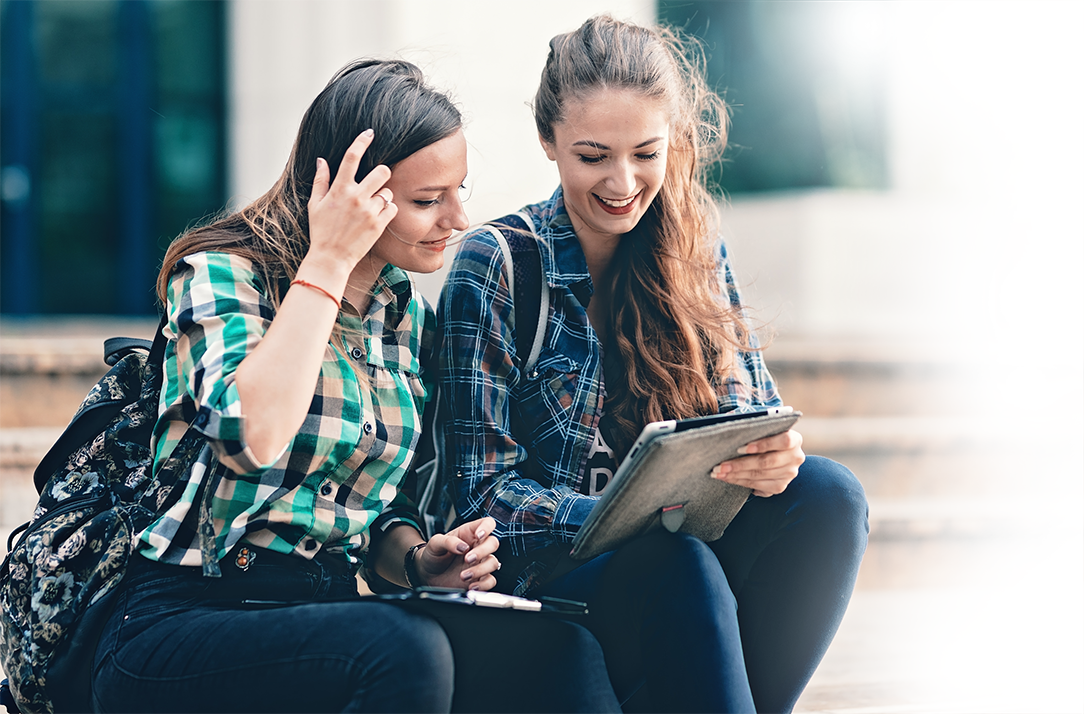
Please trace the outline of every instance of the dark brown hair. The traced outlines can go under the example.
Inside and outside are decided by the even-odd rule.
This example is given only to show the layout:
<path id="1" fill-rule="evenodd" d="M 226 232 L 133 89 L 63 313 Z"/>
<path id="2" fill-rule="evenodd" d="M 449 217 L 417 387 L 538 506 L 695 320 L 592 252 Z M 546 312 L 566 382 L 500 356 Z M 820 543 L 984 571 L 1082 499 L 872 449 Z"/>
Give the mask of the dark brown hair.
<path id="1" fill-rule="evenodd" d="M 167 250 L 157 283 L 159 298 L 165 303 L 170 276 L 178 259 L 202 251 L 228 251 L 252 260 L 267 282 L 268 297 L 277 308 L 282 297 L 279 286 L 293 278 L 309 247 L 307 204 L 311 194 L 318 156 L 328 161 L 332 182 L 348 147 L 364 129 L 374 128 L 374 140 L 363 156 L 355 179 L 359 180 L 380 164 L 391 167 L 414 153 L 455 133 L 463 125 L 460 113 L 448 97 L 427 85 L 419 68 L 405 61 L 365 59 L 350 63 L 337 72 L 305 112 L 286 169 L 272 188 L 265 194 L 235 214 L 228 215 L 179 236 Z"/>

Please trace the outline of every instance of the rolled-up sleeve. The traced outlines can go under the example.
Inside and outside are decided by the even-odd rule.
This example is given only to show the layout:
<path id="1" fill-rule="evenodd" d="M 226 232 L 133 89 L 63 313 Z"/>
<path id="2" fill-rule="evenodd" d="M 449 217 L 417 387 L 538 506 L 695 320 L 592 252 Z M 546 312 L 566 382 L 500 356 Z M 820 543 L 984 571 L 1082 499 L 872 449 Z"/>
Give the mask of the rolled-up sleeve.
<path id="1" fill-rule="evenodd" d="M 171 338 L 164 368 L 174 376 L 164 381 L 163 403 L 176 404 L 180 395 L 169 391 L 185 389 L 198 410 L 192 424 L 203 434 L 220 462 L 237 475 L 257 474 L 277 461 L 281 453 L 267 463 L 261 463 L 245 441 L 243 408 L 235 384 L 236 369 L 242 361 L 261 341 L 273 317 L 273 309 L 261 291 L 260 281 L 248 259 L 226 253 L 196 253 L 179 261 L 168 287 L 167 298 L 168 320 L 166 337 Z"/>

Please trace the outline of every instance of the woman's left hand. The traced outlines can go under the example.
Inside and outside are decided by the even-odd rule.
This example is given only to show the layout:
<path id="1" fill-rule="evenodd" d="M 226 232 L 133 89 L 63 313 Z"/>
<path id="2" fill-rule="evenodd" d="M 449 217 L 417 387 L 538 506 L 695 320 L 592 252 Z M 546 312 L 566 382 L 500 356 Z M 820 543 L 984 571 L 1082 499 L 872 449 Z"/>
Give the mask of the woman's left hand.
<path id="1" fill-rule="evenodd" d="M 491 535 L 496 525 L 492 518 L 486 517 L 462 525 L 447 534 L 439 534 L 430 539 L 425 547 L 418 552 L 415 561 L 418 574 L 424 585 L 438 587 L 478 590 L 491 590 L 496 584 L 495 573 L 501 566 L 494 554 L 499 544 L 498 539 Z"/>
<path id="2" fill-rule="evenodd" d="M 721 463 L 712 470 L 711 477 L 730 483 L 750 488 L 756 496 L 767 497 L 782 493 L 796 476 L 805 456 L 802 447 L 802 435 L 792 429 L 781 434 L 749 443 L 739 451 L 743 456 Z"/>

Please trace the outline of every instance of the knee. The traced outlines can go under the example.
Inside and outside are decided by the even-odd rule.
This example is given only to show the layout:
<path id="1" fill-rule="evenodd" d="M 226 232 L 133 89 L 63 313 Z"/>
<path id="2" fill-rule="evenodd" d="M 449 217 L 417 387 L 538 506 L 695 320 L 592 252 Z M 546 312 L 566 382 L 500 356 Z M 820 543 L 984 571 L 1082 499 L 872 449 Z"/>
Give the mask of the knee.
<path id="1" fill-rule="evenodd" d="M 697 538 L 687 534 L 658 531 L 641 539 L 645 550 L 641 551 L 640 568 L 650 568 L 650 582 L 657 583 L 657 588 L 668 602 L 676 598 L 694 603 L 712 602 L 712 609 L 727 608 L 736 610 L 737 603 L 718 558 L 707 544 Z"/>
<path id="2" fill-rule="evenodd" d="M 454 660 L 451 645 L 445 632 L 435 620 L 392 607 L 389 613 L 392 625 L 385 648 L 389 669 L 399 672 L 410 671 L 410 682 L 423 681 L 429 683 L 436 692 L 445 692 L 450 699 L 454 676 Z"/>
<path id="3" fill-rule="evenodd" d="M 807 517 L 814 517 L 818 522 L 860 539 L 864 542 L 869 530 L 868 517 L 868 504 L 862 484 L 847 467 L 833 460 L 818 456 L 809 456 L 800 468 L 798 476 L 787 490 L 795 489 L 793 495 Z"/>

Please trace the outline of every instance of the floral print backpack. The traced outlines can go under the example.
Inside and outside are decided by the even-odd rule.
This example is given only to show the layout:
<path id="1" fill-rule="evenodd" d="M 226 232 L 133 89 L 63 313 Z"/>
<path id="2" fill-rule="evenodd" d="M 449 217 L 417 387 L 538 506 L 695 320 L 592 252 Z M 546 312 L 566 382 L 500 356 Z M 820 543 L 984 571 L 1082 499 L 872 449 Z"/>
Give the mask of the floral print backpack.
<path id="1" fill-rule="evenodd" d="M 114 366 L 91 390 L 67 428 L 35 470 L 34 481 L 40 497 L 30 521 L 14 531 L 8 541 L 8 553 L 0 569 L 0 662 L 11 681 L 11 692 L 21 712 L 90 711 L 90 673 L 94 651 L 131 555 L 134 537 L 179 496 L 178 484 L 205 443 L 200 434 L 191 427 L 157 475 L 153 475 L 150 437 L 158 415 L 165 341 L 160 324 L 153 342 L 116 337 L 105 343 L 106 363 Z"/>

